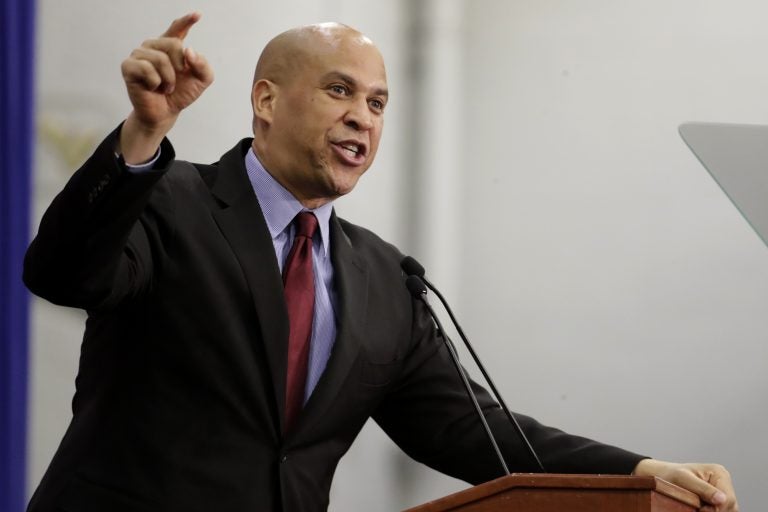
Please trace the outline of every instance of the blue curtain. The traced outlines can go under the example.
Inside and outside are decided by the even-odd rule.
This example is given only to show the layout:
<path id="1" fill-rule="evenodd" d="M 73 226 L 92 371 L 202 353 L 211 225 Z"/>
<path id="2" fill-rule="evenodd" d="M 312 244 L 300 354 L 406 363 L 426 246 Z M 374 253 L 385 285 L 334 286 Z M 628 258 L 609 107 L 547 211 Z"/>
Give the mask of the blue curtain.
<path id="1" fill-rule="evenodd" d="M 3 0 L 0 17 L 0 189 L 0 510 L 4 512 L 22 512 L 25 506 L 26 480 L 27 381 L 28 369 L 28 323 L 29 297 L 21 281 L 22 262 L 29 236 L 30 189 L 33 147 L 34 48 L 35 0 Z"/>

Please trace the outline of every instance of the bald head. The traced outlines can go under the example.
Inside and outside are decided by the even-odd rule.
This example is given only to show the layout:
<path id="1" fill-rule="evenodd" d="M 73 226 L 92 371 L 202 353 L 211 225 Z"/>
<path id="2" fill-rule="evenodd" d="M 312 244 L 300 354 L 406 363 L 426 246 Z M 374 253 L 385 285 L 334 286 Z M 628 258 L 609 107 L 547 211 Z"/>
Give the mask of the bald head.
<path id="1" fill-rule="evenodd" d="M 286 31 L 273 38 L 265 47 L 257 63 L 254 75 L 254 83 L 264 78 L 279 84 L 285 84 L 292 78 L 298 75 L 297 71 L 310 60 L 339 50 L 341 46 L 346 45 L 375 47 L 369 38 L 355 29 L 343 24 L 330 22 L 297 27 Z"/>
<path id="2" fill-rule="evenodd" d="M 388 97 L 386 77 L 382 56 L 370 40 L 353 28 L 335 23 L 324 23 L 296 28 L 280 34 L 267 44 L 257 64 L 251 95 L 254 138 L 252 146 L 258 159 L 270 174 L 308 208 L 314 208 L 352 190 L 358 179 L 373 162 L 382 132 L 384 110 Z"/>

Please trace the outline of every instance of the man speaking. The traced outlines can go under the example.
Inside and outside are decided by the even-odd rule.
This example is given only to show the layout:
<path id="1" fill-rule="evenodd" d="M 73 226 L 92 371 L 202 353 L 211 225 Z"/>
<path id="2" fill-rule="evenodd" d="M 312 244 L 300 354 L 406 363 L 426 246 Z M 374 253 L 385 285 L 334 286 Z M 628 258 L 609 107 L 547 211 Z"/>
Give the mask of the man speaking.
<path id="1" fill-rule="evenodd" d="M 201 16 L 196 12 L 175 20 L 161 37 L 144 42 L 121 65 L 133 111 L 106 139 L 51 204 L 26 255 L 24 278 L 31 291 L 55 303 L 88 311 L 71 424 L 29 506 L 29 512 L 77 511 L 325 511 L 334 469 L 370 416 L 411 457 L 455 477 L 475 484 L 501 476 L 498 463 L 425 306 L 410 296 L 400 266 L 403 254 L 373 233 L 336 217 L 332 201 L 351 191 L 376 156 L 389 94 L 382 57 L 370 40 L 350 27 L 324 23 L 290 30 L 271 39 L 257 62 L 252 90 L 253 138 L 240 141 L 211 166 L 177 160 L 167 136 L 181 112 L 199 98 L 214 79 L 206 58 L 183 45 L 184 37 Z M 712 511 L 738 510 L 729 474 L 719 465 L 666 463 L 565 433 L 520 415 L 520 423 L 548 471 L 567 473 L 632 473 L 659 476 L 696 492 Z M 534 471 L 537 465 L 499 407 L 481 387 L 474 385 L 481 407 L 513 471 Z"/>

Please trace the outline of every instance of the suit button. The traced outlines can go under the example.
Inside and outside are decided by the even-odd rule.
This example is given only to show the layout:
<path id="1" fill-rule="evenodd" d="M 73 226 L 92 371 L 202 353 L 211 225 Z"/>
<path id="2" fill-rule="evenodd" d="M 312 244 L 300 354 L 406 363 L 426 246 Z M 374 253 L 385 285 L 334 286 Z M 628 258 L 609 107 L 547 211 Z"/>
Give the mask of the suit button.
<path id="1" fill-rule="evenodd" d="M 283 454 L 280 460 L 280 464 L 285 463 L 288 461 L 288 454 Z"/>

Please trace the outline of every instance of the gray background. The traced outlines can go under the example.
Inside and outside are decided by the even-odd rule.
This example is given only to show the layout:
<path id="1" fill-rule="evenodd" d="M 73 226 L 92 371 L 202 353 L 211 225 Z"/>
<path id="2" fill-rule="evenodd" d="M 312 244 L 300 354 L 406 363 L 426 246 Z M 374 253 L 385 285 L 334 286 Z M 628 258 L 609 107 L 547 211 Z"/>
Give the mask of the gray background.
<path id="1" fill-rule="evenodd" d="M 188 160 L 212 161 L 250 131 L 249 92 L 253 67 L 263 44 L 276 33 L 299 24 L 336 19 L 360 28 L 377 42 L 387 60 L 391 97 L 379 158 L 353 194 L 337 202 L 339 214 L 372 229 L 420 259 L 451 301 L 512 408 L 568 430 L 668 460 L 720 461 L 733 472 L 743 510 L 760 510 L 759 490 L 765 476 L 768 375 L 768 251 L 680 140 L 676 125 L 691 120 L 768 124 L 768 71 L 766 64 L 768 4 L 756 1 L 681 0 L 674 2 L 449 0 L 376 2 L 344 0 L 263 2 L 163 1 L 39 1 L 36 216 L 93 147 L 129 110 L 119 70 L 120 61 L 142 40 L 161 33 L 172 19 L 194 8 L 205 14 L 186 42 L 209 58 L 217 76 L 215 84 L 179 121 L 170 136 L 180 155 Z M 80 312 L 35 301 L 33 318 L 29 491 L 37 484 L 68 422 L 83 319 Z M 331 510 L 395 511 L 467 486 L 407 460 L 374 425 L 369 425 L 340 465 L 332 493 Z"/>

